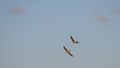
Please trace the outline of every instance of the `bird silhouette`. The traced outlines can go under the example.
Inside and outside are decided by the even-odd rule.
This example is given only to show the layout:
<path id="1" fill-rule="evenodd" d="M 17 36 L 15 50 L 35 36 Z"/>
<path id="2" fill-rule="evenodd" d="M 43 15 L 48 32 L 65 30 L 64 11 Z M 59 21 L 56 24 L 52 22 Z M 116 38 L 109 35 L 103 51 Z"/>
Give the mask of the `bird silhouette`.
<path id="1" fill-rule="evenodd" d="M 63 47 L 65 51 L 66 54 L 67 52 L 70 56 L 74 57 L 73 56 L 70 51 L 72 50 L 68 50 L 64 45 Z"/>
<path id="2" fill-rule="evenodd" d="M 80 43 L 71 36 L 70 38 L 71 38 L 73 44 L 75 44 Z"/>

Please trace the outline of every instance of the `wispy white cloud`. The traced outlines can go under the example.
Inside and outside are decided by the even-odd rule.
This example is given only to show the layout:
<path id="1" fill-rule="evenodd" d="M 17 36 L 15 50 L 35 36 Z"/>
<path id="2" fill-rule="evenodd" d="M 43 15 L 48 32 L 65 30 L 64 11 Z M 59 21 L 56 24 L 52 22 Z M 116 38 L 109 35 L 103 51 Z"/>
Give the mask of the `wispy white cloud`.
<path id="1" fill-rule="evenodd" d="M 96 20 L 103 22 L 106 22 L 110 19 L 106 16 L 105 16 L 99 15 L 101 16 L 96 16 Z"/>
<path id="2" fill-rule="evenodd" d="M 91 13 L 91 18 L 94 20 L 101 22 L 108 22 L 109 21 L 109 17 L 105 16 L 104 13 L 99 10 L 93 10 Z"/>
<path id="3" fill-rule="evenodd" d="M 16 14 L 21 14 L 25 12 L 25 9 L 21 7 L 14 7 L 16 8 L 12 8 L 11 7 L 10 12 Z"/>

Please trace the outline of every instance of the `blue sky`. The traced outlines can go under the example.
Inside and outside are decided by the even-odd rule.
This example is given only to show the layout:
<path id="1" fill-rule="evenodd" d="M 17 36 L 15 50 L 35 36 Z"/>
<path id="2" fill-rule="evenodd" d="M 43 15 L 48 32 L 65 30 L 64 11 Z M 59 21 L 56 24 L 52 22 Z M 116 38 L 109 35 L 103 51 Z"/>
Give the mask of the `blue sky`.
<path id="1" fill-rule="evenodd" d="M 0 0 L 0 37 L 0 68 L 89 68 L 120 68 L 120 5 L 120 1 L 118 0 L 64 0 L 12 0 Z M 72 57 L 64 53 L 63 45 L 64 46 L 65 46 L 72 51 L 70 52 L 76 57 Z M 80 43 L 76 45 L 72 45 L 70 38 L 71 34 L 76 40 L 78 40 Z"/>

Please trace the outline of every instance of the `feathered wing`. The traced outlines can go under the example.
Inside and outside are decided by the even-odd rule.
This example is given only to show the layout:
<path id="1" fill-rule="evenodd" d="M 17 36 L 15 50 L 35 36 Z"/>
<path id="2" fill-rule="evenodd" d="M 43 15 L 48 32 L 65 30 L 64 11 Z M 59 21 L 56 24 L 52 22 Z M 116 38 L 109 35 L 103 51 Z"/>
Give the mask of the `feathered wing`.
<path id="1" fill-rule="evenodd" d="M 74 56 L 70 53 L 72 52 L 68 52 L 69 55 L 73 57 Z"/>
<path id="2" fill-rule="evenodd" d="M 71 38 L 72 42 L 76 42 L 75 41 L 71 35 Z"/>
<path id="3" fill-rule="evenodd" d="M 77 40 L 76 43 L 79 43 Z"/>
<path id="4" fill-rule="evenodd" d="M 67 49 L 64 45 L 63 47 L 66 52 L 67 50 Z"/>

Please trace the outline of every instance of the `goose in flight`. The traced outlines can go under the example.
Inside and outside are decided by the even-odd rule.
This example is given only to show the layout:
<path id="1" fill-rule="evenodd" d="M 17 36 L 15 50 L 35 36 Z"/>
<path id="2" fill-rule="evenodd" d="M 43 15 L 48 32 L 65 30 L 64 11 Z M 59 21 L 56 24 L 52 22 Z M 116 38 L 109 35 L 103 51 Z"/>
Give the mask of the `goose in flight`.
<path id="1" fill-rule="evenodd" d="M 70 38 L 71 38 L 73 44 L 75 44 L 80 43 L 74 39 L 73 39 L 72 35 Z"/>
<path id="2" fill-rule="evenodd" d="M 65 51 L 66 54 L 67 52 L 70 56 L 74 57 L 73 56 L 70 51 L 71 50 L 68 50 L 64 45 L 63 47 Z"/>

